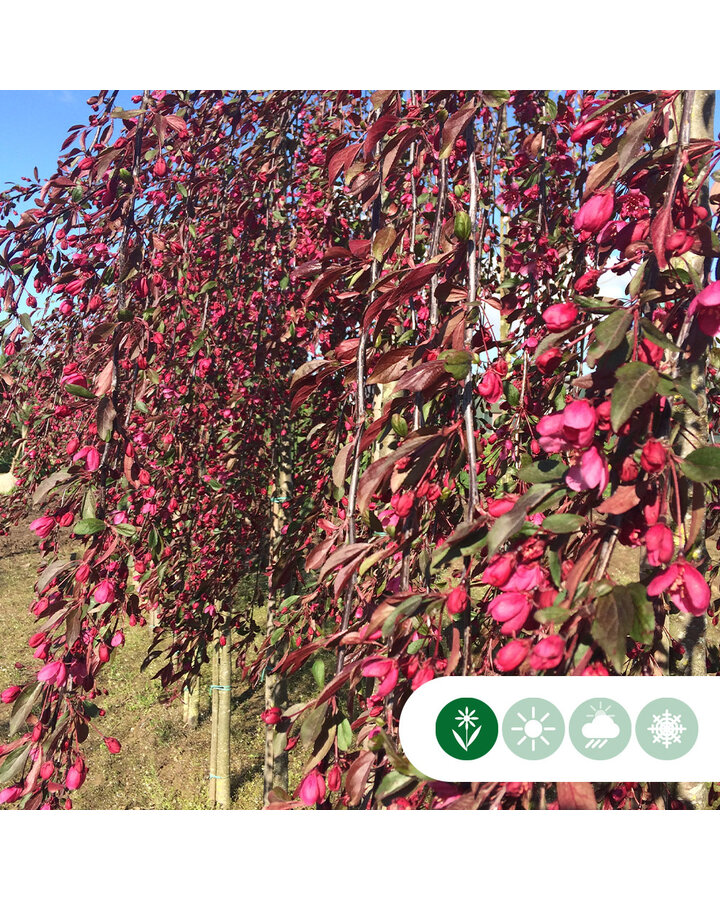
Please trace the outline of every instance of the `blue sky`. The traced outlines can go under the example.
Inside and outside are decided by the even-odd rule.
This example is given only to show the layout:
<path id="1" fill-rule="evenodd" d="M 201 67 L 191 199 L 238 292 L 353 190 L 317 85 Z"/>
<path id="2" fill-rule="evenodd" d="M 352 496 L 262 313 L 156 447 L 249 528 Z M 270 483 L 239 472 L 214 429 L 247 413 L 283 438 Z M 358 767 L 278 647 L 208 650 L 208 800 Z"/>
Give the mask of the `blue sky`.
<path id="1" fill-rule="evenodd" d="M 91 111 L 86 100 L 98 91 L 92 88 L 85 91 L 0 91 L 0 185 L 5 187 L 7 182 L 16 183 L 24 176 L 32 176 L 33 167 L 37 166 L 42 181 L 55 172 L 57 158 L 69 127 L 75 124 L 86 124 Z M 137 91 L 121 91 L 118 96 L 117 104 L 128 108 L 132 106 L 130 99 Z"/>

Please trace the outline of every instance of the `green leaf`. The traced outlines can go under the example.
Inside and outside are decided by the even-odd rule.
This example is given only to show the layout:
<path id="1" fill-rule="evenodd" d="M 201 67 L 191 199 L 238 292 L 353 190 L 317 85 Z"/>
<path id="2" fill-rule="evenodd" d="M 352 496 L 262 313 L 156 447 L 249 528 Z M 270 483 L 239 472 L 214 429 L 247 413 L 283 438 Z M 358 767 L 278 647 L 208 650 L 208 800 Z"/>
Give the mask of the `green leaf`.
<path id="1" fill-rule="evenodd" d="M 312 747 L 320 732 L 327 716 L 328 708 L 328 702 L 324 702 L 318 707 L 310 711 L 305 717 L 300 732 L 300 736 L 303 743 L 307 746 Z"/>
<path id="2" fill-rule="evenodd" d="M 194 356 L 205 343 L 205 333 L 201 332 L 192 343 L 190 347 L 188 352 L 188 356 L 190 357 Z"/>
<path id="3" fill-rule="evenodd" d="M 342 752 L 346 752 L 352 747 L 353 735 L 349 719 L 345 718 L 340 723 L 337 730 L 337 735 L 338 747 Z"/>
<path id="4" fill-rule="evenodd" d="M 573 514 L 566 513 L 564 514 L 554 514 L 547 517 L 542 521 L 541 526 L 544 530 L 559 534 L 564 534 L 578 531 L 582 528 L 586 521 L 584 517 Z"/>
<path id="5" fill-rule="evenodd" d="M 635 606 L 632 595 L 626 586 L 616 585 L 610 593 L 596 599 L 595 604 L 596 615 L 592 627 L 592 635 L 605 653 L 608 659 L 619 673 L 622 669 L 626 658 L 626 640 L 635 622 Z"/>
<path id="6" fill-rule="evenodd" d="M 17 697 L 14 704 L 10 718 L 8 734 L 10 736 L 15 734 L 26 720 L 43 687 L 43 682 L 29 683 Z"/>
<path id="7" fill-rule="evenodd" d="M 560 588 L 562 583 L 562 570 L 558 554 L 556 550 L 551 549 L 548 551 L 549 569 L 553 582 L 557 588 Z"/>
<path id="8" fill-rule="evenodd" d="M 459 381 L 463 381 L 467 376 L 470 371 L 472 360 L 472 355 L 469 351 L 463 350 L 450 350 L 442 353 L 440 356 L 444 363 L 444 369 L 454 378 Z"/>
<path id="9" fill-rule="evenodd" d="M 520 392 L 516 386 L 510 380 L 503 383 L 503 392 L 506 399 L 511 408 L 514 408 L 518 406 L 520 399 Z"/>
<path id="10" fill-rule="evenodd" d="M 325 684 L 325 662 L 319 658 L 314 661 L 311 669 L 313 677 L 319 690 L 322 690 Z"/>
<path id="11" fill-rule="evenodd" d="M 65 384 L 64 387 L 66 391 L 72 395 L 86 399 L 97 399 L 95 394 L 83 386 L 75 384 Z"/>
<path id="12" fill-rule="evenodd" d="M 382 628 L 382 633 L 383 637 L 388 637 L 393 631 L 399 617 L 408 618 L 414 614 L 421 604 L 424 598 L 423 595 L 417 595 L 406 599 L 396 606 L 384 622 Z"/>
<path id="13" fill-rule="evenodd" d="M 655 631 L 655 614 L 652 602 L 647 599 L 646 587 L 638 582 L 624 586 L 630 593 L 634 609 L 633 623 L 630 630 L 630 637 L 637 642 L 644 644 L 651 644 Z"/>
<path id="14" fill-rule="evenodd" d="M 525 521 L 526 514 L 544 498 L 556 488 L 552 484 L 535 484 L 517 501 L 512 509 L 499 518 L 493 525 L 488 534 L 487 541 L 487 549 L 488 559 L 492 557 L 498 548 L 521 529 Z"/>
<path id="15" fill-rule="evenodd" d="M 55 487 L 68 481 L 73 477 L 70 474 L 65 468 L 53 473 L 45 478 L 36 489 L 33 494 L 32 500 L 32 504 L 36 506 L 40 505 L 45 498 Z"/>
<path id="16" fill-rule="evenodd" d="M 382 262 L 386 254 L 395 241 L 397 235 L 393 226 L 387 226 L 378 230 L 373 238 L 371 252 L 374 259 L 379 262 Z"/>
<path id="17" fill-rule="evenodd" d="M 96 518 L 84 518 L 75 524 L 73 530 L 76 535 L 90 535 L 98 533 L 104 530 L 106 526 L 104 521 Z"/>
<path id="18" fill-rule="evenodd" d="M 683 398 L 691 409 L 697 414 L 699 413 L 699 403 L 697 395 L 694 391 L 680 380 L 675 380 L 674 385 L 675 389 L 679 395 Z"/>
<path id="19" fill-rule="evenodd" d="M 643 317 L 639 320 L 642 327 L 642 331 L 645 337 L 657 346 L 672 351 L 679 352 L 680 348 L 648 319 Z"/>
<path id="20" fill-rule="evenodd" d="M 116 532 L 122 536 L 127 537 L 133 537 L 136 533 L 136 527 L 129 523 L 120 523 L 120 524 L 113 526 Z"/>
<path id="21" fill-rule="evenodd" d="M 593 350 L 593 355 L 599 357 L 619 346 L 629 329 L 634 314 L 629 310 L 619 309 L 609 315 L 595 327 L 595 338 L 599 346 L 597 350 Z"/>
<path id="22" fill-rule="evenodd" d="M 518 471 L 518 479 L 530 484 L 555 482 L 561 481 L 564 474 L 569 467 L 559 459 L 555 458 L 551 458 L 538 461 L 538 462 L 524 466 Z"/>
<path id="23" fill-rule="evenodd" d="M 613 430 L 617 432 L 620 428 L 630 417 L 634 410 L 641 406 L 655 396 L 660 376 L 656 370 L 650 366 L 640 362 L 634 361 L 621 366 L 617 373 L 617 382 L 612 391 L 611 400 L 611 422 Z"/>
<path id="24" fill-rule="evenodd" d="M 534 617 L 537 621 L 546 624 L 560 624 L 567 620 L 572 615 L 571 611 L 560 607 L 550 606 L 536 611 Z"/>
<path id="25" fill-rule="evenodd" d="M 393 430 L 399 437 L 403 438 L 407 436 L 409 429 L 407 422 L 401 414 L 396 413 L 391 416 L 391 426 Z"/>
<path id="26" fill-rule="evenodd" d="M 720 447 L 714 446 L 705 446 L 692 451 L 686 458 L 680 461 L 680 467 L 684 475 L 695 482 L 708 483 L 720 480 Z"/>
<path id="27" fill-rule="evenodd" d="M 0 768 L 0 783 L 13 781 L 17 780 L 17 776 L 21 773 L 24 767 L 31 749 L 31 744 L 25 744 L 11 751 L 5 758 Z"/>
<path id="28" fill-rule="evenodd" d="M 391 771 L 384 776 L 375 792 L 375 796 L 378 800 L 382 800 L 395 794 L 417 781 L 414 777 L 402 774 L 396 771 Z"/>
<path id="29" fill-rule="evenodd" d="M 484 90 L 480 92 L 484 105 L 491 107 L 498 107 L 507 102 L 510 98 L 510 90 Z"/>
<path id="30" fill-rule="evenodd" d="M 454 234 L 460 241 L 465 242 L 469 239 L 472 229 L 472 223 L 469 215 L 466 211 L 462 210 L 457 212 L 454 219 Z"/>

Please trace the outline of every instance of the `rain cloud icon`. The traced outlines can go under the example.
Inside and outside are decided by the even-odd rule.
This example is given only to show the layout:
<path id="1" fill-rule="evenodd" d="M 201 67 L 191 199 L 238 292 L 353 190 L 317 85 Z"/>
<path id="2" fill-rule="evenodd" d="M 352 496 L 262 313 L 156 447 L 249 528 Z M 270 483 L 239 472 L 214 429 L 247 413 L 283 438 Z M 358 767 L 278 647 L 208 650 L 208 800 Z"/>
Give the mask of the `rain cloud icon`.
<path id="1" fill-rule="evenodd" d="M 582 727 L 582 735 L 589 741 L 586 745 L 586 749 L 598 749 L 604 746 L 610 740 L 618 737 L 620 733 L 620 728 L 607 711 L 601 708 L 596 711 L 593 719 Z"/>

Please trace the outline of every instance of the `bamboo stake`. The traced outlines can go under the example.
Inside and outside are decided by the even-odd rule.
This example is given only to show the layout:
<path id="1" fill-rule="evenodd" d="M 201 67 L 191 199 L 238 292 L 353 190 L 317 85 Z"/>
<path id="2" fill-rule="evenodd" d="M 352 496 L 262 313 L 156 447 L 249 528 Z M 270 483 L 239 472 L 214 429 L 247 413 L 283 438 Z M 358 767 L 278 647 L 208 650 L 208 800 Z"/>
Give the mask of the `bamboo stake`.
<path id="1" fill-rule="evenodd" d="M 217 792 L 217 762 L 218 716 L 219 707 L 218 698 L 218 691 L 213 687 L 219 683 L 219 656 L 218 652 L 219 646 L 216 639 L 213 644 L 211 655 L 212 661 L 211 714 L 211 738 L 209 772 L 208 800 L 211 806 L 215 807 Z"/>
<path id="2" fill-rule="evenodd" d="M 277 444 L 278 451 L 276 489 L 276 495 L 271 498 L 269 547 L 271 580 L 268 589 L 266 635 L 269 641 L 275 628 L 277 596 L 272 581 L 272 575 L 279 561 L 279 551 L 283 530 L 287 522 L 287 511 L 284 507 L 285 500 L 291 496 L 292 484 L 291 436 L 286 424 L 281 429 Z M 286 752 L 276 752 L 275 742 L 277 733 L 274 724 L 265 726 L 265 739 L 263 785 L 263 805 L 267 805 L 270 791 L 276 787 L 286 792 L 288 785 L 288 765 Z M 265 676 L 265 710 L 286 705 L 287 701 L 287 688 L 285 676 L 272 672 L 278 654 L 272 653 L 269 658 Z M 281 421 L 286 422 L 286 417 L 282 416 Z"/>
<path id="3" fill-rule="evenodd" d="M 214 690 L 218 697 L 217 755 L 216 762 L 216 800 L 216 807 L 229 808 L 231 802 L 230 779 L 230 735 L 231 713 L 231 650 L 229 636 L 227 634 L 225 644 L 219 648 L 219 670 L 218 689 Z"/>

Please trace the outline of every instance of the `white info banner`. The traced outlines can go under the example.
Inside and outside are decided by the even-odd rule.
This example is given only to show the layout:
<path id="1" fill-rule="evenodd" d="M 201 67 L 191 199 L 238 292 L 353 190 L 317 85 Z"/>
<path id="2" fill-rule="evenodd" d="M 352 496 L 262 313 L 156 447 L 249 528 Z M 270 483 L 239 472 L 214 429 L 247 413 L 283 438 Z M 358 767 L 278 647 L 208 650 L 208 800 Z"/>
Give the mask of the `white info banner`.
<path id="1" fill-rule="evenodd" d="M 410 762 L 429 779 L 449 781 L 720 781 L 720 677 L 627 677 L 477 676 L 438 678 L 421 686 L 406 702 L 400 718 L 399 731 L 402 747 Z"/>

